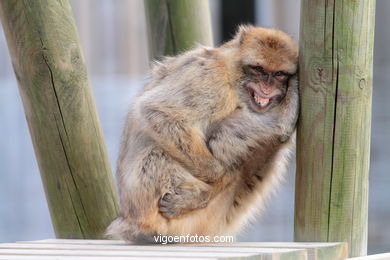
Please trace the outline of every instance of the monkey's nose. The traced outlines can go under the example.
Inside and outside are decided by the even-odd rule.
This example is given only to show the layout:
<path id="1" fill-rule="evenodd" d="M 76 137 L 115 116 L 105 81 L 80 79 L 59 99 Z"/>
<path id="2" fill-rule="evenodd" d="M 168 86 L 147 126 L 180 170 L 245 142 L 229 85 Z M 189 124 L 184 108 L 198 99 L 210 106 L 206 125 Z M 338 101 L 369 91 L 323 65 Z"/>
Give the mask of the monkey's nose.
<path id="1" fill-rule="evenodd" d="M 265 95 L 269 95 L 273 92 L 272 87 L 268 86 L 265 86 L 261 89 L 262 91 Z"/>

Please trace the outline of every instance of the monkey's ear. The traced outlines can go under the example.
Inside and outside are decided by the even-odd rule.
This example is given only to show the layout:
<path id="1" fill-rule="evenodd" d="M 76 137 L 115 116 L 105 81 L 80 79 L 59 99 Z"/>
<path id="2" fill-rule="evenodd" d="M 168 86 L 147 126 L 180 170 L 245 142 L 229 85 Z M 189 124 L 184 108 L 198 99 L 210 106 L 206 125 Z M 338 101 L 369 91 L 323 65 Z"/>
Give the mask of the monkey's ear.
<path id="1" fill-rule="evenodd" d="M 240 25 L 237 30 L 236 34 L 234 38 L 239 46 L 242 44 L 245 38 L 245 37 L 251 29 L 255 28 L 254 27 L 250 25 Z"/>

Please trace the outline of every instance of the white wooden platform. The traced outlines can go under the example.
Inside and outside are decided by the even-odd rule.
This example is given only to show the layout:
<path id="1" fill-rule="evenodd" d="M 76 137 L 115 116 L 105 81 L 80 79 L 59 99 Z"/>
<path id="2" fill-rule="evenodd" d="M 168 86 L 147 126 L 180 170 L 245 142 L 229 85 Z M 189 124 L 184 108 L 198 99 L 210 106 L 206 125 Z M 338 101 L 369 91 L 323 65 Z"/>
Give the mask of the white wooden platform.
<path id="1" fill-rule="evenodd" d="M 261 243 L 253 242 L 210 244 L 185 244 L 163 245 L 140 245 L 128 244 L 123 241 L 111 240 L 77 240 L 55 239 L 47 239 L 49 240 L 31 241 L 0 244 L 0 260 L 11 260 L 16 259 L 25 260 L 29 259 L 88 260 L 93 259 L 102 260 L 111 259 L 115 260 L 130 259 L 185 259 L 189 260 L 194 259 L 244 259 L 277 260 L 335 260 L 347 258 L 347 243 Z"/>
<path id="2" fill-rule="evenodd" d="M 390 260 L 390 253 L 385 253 L 381 254 L 377 254 L 366 256 L 361 257 L 349 258 L 349 260 Z"/>

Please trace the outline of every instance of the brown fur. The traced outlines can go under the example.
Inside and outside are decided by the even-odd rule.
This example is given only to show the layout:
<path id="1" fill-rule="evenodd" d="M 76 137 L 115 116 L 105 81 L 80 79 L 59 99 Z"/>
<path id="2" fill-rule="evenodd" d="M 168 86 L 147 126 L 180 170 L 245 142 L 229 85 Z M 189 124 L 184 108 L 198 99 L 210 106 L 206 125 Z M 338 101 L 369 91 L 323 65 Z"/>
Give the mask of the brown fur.
<path id="1" fill-rule="evenodd" d="M 276 30 L 242 25 L 234 39 L 218 48 L 210 49 L 202 47 L 165 60 L 152 68 L 150 81 L 135 101 L 129 114 L 124 132 L 117 170 L 121 209 L 120 215 L 108 228 L 108 235 L 127 240 L 153 242 L 153 235 L 221 235 L 234 233 L 256 212 L 262 207 L 262 203 L 279 181 L 286 166 L 289 152 L 295 138 L 288 138 L 294 133 L 298 107 L 298 94 L 296 78 L 297 58 L 297 46 L 287 34 Z M 250 96 L 246 90 L 249 83 L 260 89 L 269 88 L 280 95 L 262 112 L 254 111 L 249 104 Z M 261 65 L 269 74 L 281 70 L 292 75 L 287 81 L 278 81 L 273 78 L 266 82 L 247 65 Z"/>

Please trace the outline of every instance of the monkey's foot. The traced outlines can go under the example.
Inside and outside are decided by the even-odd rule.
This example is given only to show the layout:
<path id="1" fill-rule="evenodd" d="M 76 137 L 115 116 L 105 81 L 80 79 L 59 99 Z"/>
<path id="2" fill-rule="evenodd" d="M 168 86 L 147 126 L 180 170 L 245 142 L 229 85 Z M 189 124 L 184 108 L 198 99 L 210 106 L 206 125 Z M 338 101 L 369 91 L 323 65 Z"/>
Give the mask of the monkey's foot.
<path id="1" fill-rule="evenodd" d="M 178 189 L 173 192 L 169 192 L 164 194 L 161 198 L 159 202 L 159 209 L 162 215 L 168 218 L 175 218 L 187 213 L 196 209 L 205 208 L 207 205 L 210 198 L 210 194 L 209 191 L 203 190 L 190 191 L 188 190 Z"/>

